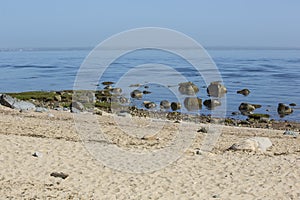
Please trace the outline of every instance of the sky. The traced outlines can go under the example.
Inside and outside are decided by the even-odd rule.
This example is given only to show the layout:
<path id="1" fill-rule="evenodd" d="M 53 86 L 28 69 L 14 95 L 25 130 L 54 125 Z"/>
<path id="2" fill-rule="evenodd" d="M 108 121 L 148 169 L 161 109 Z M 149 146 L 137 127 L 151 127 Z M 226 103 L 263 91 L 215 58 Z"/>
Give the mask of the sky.
<path id="1" fill-rule="evenodd" d="M 111 0 L 107 1 L 97 0 L 53 0 L 49 1 L 33 0 L 0 0 L 0 48 L 37 48 L 48 47 L 52 48 L 59 47 L 93 47 L 110 36 L 129 29 L 144 27 L 160 27 L 173 29 L 191 37 L 204 46 L 237 47 L 300 47 L 300 0 L 248 0 L 228 0 L 224 1 L 218 0 L 153 0 L 149 1 L 135 0 L 123 1 Z"/>

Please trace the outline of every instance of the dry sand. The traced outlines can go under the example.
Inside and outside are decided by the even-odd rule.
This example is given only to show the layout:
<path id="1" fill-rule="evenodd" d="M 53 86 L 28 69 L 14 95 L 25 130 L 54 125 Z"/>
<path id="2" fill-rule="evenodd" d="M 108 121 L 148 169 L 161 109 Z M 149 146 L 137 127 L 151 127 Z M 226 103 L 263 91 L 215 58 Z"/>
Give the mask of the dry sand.
<path id="1" fill-rule="evenodd" d="M 20 112 L 1 106 L 0 108 L 0 199 L 300 199 L 300 138 L 295 138 L 283 135 L 283 131 L 264 129 L 229 127 L 223 127 L 221 135 L 212 152 L 204 152 L 199 155 L 195 154 L 197 148 L 201 148 L 201 144 L 207 133 L 196 132 L 205 124 L 192 124 L 167 122 L 165 127 L 155 136 L 145 136 L 146 139 L 141 139 L 122 133 L 112 115 L 96 116 L 101 128 L 106 134 L 107 138 L 112 144 L 129 151 L 133 149 L 146 151 L 160 149 L 169 144 L 170 140 L 174 136 L 176 128 L 180 125 L 185 125 L 182 134 L 196 133 L 193 142 L 177 161 L 156 171 L 148 173 L 132 173 L 116 170 L 106 166 L 88 153 L 75 130 L 74 119 L 71 113 L 66 112 L 50 111 L 54 116 L 49 116 L 49 113 Z M 226 151 L 232 144 L 242 139 L 255 136 L 269 137 L 273 145 L 266 153 L 254 152 Z M 144 127 L 145 134 L 156 127 L 147 126 L 147 120 L 135 118 L 138 125 L 127 125 L 128 130 L 134 130 L 138 127 Z M 49 176 L 53 172 L 63 172 L 69 175 L 66 179 Z M 39 152 L 40 157 L 31 156 L 35 152 Z M 85 114 L 88 123 L 91 114 Z"/>

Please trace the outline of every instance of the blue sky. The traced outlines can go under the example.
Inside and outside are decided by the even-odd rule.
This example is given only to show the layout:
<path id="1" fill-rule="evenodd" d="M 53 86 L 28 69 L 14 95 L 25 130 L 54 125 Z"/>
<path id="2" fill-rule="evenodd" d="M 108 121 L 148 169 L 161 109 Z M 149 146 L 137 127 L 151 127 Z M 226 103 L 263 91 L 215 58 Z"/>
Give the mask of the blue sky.
<path id="1" fill-rule="evenodd" d="M 140 0 L 120 1 L 112 0 L 108 1 L 94 0 L 81 1 L 77 0 L 53 0 L 49 1 L 31 0 L 0 0 L 0 48 L 37 47 L 93 47 L 103 40 L 112 35 L 128 29 L 150 26 L 169 28 L 182 32 L 193 38 L 205 46 L 252 46 L 275 47 L 300 47 L 300 0 L 289 0 L 285 1 L 279 0 L 228 0 L 224 1 L 210 0 L 190 0 L 186 1 L 172 0 L 158 0 L 144 1 Z"/>

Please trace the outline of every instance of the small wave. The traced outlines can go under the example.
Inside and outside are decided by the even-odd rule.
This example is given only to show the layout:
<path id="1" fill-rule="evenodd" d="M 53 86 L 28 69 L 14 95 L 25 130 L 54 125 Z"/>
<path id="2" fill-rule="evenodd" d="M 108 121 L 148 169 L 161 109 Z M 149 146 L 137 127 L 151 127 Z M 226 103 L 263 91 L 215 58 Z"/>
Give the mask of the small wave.
<path id="1" fill-rule="evenodd" d="M 54 69 L 58 68 L 57 66 L 49 65 L 1 65 L 0 67 L 9 68 L 22 69 L 27 68 L 42 69 Z"/>

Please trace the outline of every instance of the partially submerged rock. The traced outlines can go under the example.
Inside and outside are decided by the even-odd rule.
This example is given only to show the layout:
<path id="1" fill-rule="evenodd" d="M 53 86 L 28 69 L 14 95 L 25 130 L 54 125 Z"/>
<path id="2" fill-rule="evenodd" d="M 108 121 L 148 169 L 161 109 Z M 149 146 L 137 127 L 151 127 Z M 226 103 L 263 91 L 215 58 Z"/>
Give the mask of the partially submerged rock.
<path id="1" fill-rule="evenodd" d="M 202 99 L 201 99 L 197 97 L 186 97 L 184 101 L 184 105 L 187 110 L 189 111 L 198 110 L 202 108 Z"/>
<path id="2" fill-rule="evenodd" d="M 286 115 L 288 115 L 292 113 L 293 113 L 293 109 L 286 105 L 282 103 L 279 103 L 278 106 L 277 110 L 278 114 L 282 117 Z"/>
<path id="3" fill-rule="evenodd" d="M 243 89 L 238 91 L 237 90 L 237 94 L 241 94 L 245 96 L 248 96 L 250 94 L 250 90 L 248 89 Z"/>
<path id="4" fill-rule="evenodd" d="M 225 86 L 223 85 L 218 81 L 214 82 L 210 83 L 210 84 L 207 89 L 208 96 L 209 95 L 215 97 L 223 97 L 227 92 L 227 90 Z"/>
<path id="5" fill-rule="evenodd" d="M 160 102 L 160 108 L 163 109 L 169 109 L 171 107 L 171 103 L 169 101 L 165 100 L 164 100 Z"/>
<path id="6" fill-rule="evenodd" d="M 155 106 L 157 105 L 153 102 L 148 101 L 144 101 L 143 104 L 145 107 L 145 108 L 150 109 L 157 107 Z"/>
<path id="7" fill-rule="evenodd" d="M 221 102 L 219 100 L 215 99 L 208 99 L 210 100 L 205 100 L 203 103 L 207 108 L 212 109 L 216 107 L 221 105 Z"/>
<path id="8" fill-rule="evenodd" d="M 172 102 L 171 105 L 171 109 L 174 111 L 181 109 L 181 104 L 178 102 Z"/>
<path id="9" fill-rule="evenodd" d="M 182 82 L 184 83 L 179 83 L 179 87 L 178 89 L 181 94 L 186 95 L 194 95 L 199 92 L 199 89 L 194 83 L 190 82 Z"/>
<path id="10" fill-rule="evenodd" d="M 261 105 L 255 104 L 245 103 L 241 103 L 239 107 L 239 109 L 243 115 L 247 115 L 252 114 L 252 110 L 253 111 L 256 109 L 261 107 Z"/>
<path id="11" fill-rule="evenodd" d="M 269 138 L 265 137 L 252 137 L 254 138 L 250 138 L 243 140 L 242 140 L 238 142 L 233 144 L 229 149 L 229 150 L 240 151 L 249 151 L 258 152 L 256 151 L 264 152 L 270 147 L 272 146 L 272 143 Z"/>
<path id="12" fill-rule="evenodd" d="M 132 91 L 130 95 L 131 95 L 132 98 L 141 99 L 143 95 L 143 93 L 139 90 L 135 90 L 133 91 Z"/>

